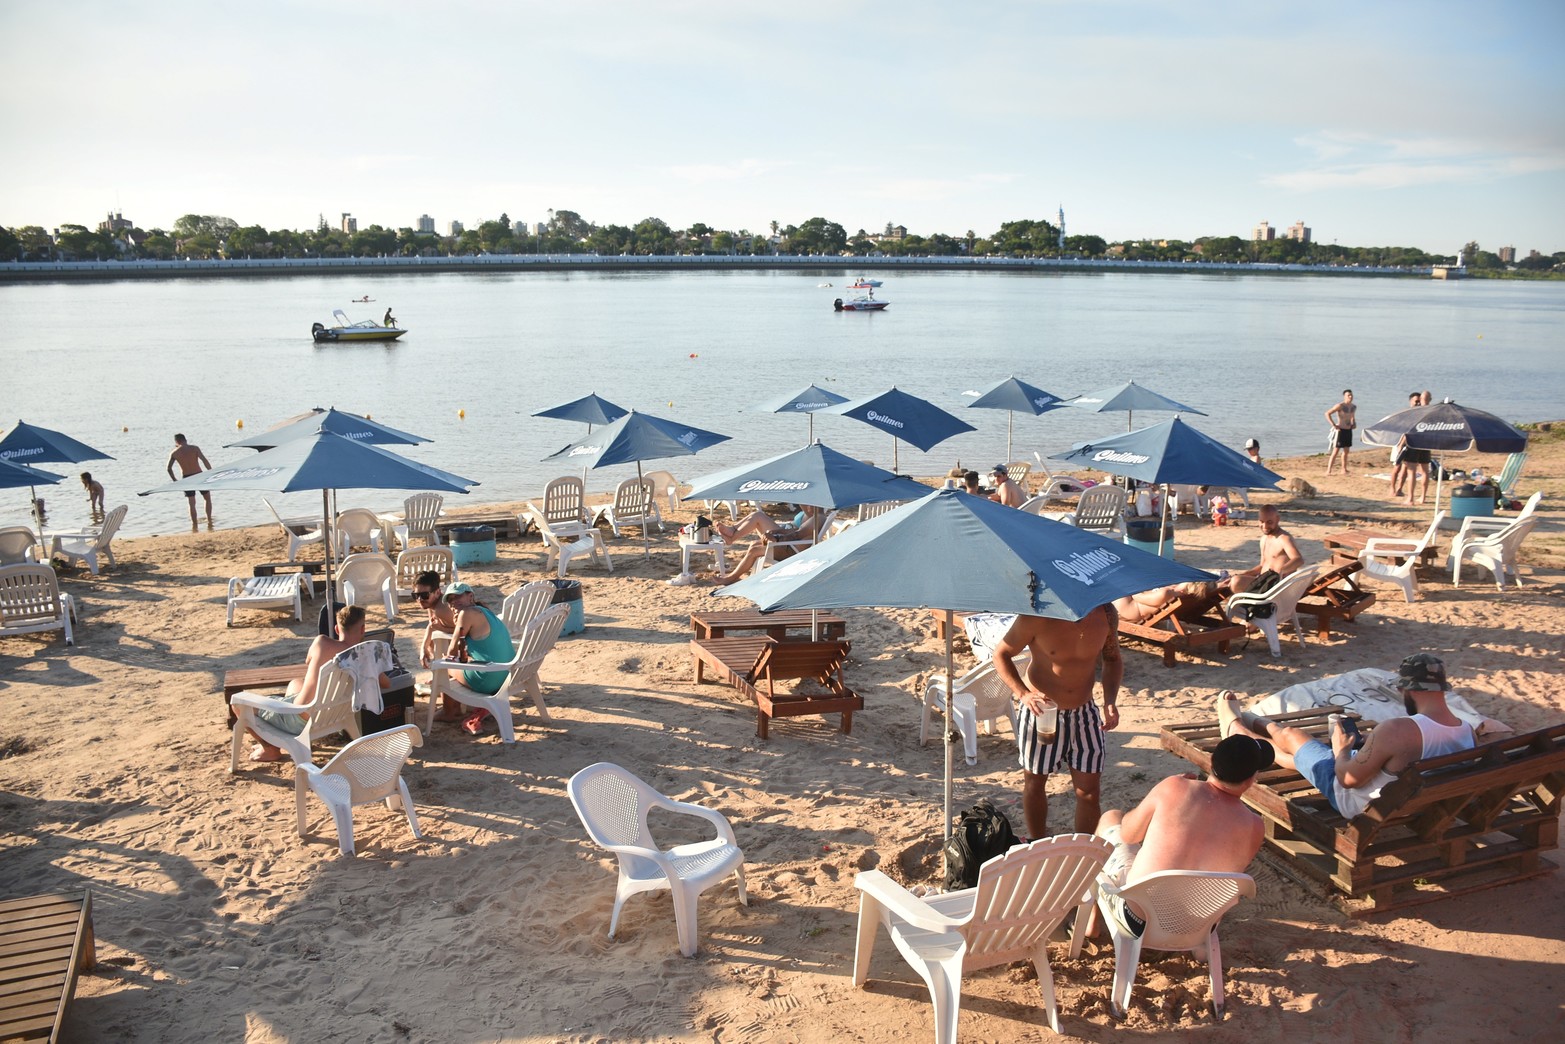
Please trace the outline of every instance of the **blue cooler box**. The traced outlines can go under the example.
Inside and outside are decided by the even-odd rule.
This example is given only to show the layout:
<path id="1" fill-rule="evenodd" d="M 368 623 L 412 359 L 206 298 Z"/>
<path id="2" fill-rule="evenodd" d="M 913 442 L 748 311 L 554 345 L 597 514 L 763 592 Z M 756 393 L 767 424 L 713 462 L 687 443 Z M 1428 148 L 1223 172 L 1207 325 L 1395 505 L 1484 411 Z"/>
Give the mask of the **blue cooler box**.
<path id="1" fill-rule="evenodd" d="M 1127 534 L 1124 542 L 1137 549 L 1155 555 L 1159 554 L 1159 521 L 1155 519 L 1132 519 L 1127 522 Z M 1165 527 L 1161 556 L 1171 560 L 1175 558 L 1174 529 L 1172 522 Z"/>
<path id="2" fill-rule="evenodd" d="M 1449 503 L 1451 519 L 1459 519 L 1470 517 L 1485 517 L 1494 515 L 1494 498 L 1491 486 L 1486 485 L 1480 486 L 1462 485 L 1451 490 Z"/>
<path id="3" fill-rule="evenodd" d="M 455 527 L 450 532 L 451 547 L 455 563 L 459 567 L 496 562 L 497 554 L 494 528 L 489 526 Z"/>
<path id="4" fill-rule="evenodd" d="M 552 579 L 550 582 L 557 588 L 550 605 L 565 604 L 568 608 L 567 618 L 561 633 L 566 636 L 584 631 L 584 612 L 582 596 L 582 586 L 579 581 L 568 579 Z"/>

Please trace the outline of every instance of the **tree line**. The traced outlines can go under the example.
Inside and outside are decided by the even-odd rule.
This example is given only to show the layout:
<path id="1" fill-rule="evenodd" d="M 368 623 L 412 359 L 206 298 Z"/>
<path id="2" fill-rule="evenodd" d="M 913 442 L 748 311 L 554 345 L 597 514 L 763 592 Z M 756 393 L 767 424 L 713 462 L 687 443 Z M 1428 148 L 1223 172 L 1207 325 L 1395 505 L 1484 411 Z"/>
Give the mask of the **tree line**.
<path id="1" fill-rule="evenodd" d="M 314 229 L 305 231 L 246 226 L 224 216 L 186 214 L 169 229 L 141 229 L 110 220 L 93 229 L 79 224 L 63 224 L 53 236 L 39 226 L 0 229 L 0 259 L 31 261 L 69 260 L 353 257 L 506 254 L 752 254 L 898 256 L 1072 257 L 1197 262 L 1295 263 L 1371 267 L 1423 267 L 1456 262 L 1455 256 L 1432 255 L 1411 247 L 1348 247 L 1283 239 L 1257 242 L 1234 236 L 1211 236 L 1190 240 L 1129 240 L 1111 243 L 1096 235 L 1069 235 L 1061 246 L 1058 227 L 1046 220 L 1010 220 L 989 234 L 911 233 L 889 224 L 877 234 L 861 228 L 850 234 L 842 224 L 815 216 L 795 225 L 773 221 L 761 231 L 718 229 L 700 222 L 680 230 L 653 216 L 631 225 L 593 223 L 574 211 L 558 210 L 536 230 L 518 231 L 506 213 L 452 236 L 374 225 L 350 233 L 330 226 L 322 215 Z M 1463 250 L 1463 262 L 1476 274 L 1507 272 L 1499 257 L 1471 242 Z M 1565 251 L 1516 261 L 1516 270 L 1539 273 L 1565 269 Z"/>

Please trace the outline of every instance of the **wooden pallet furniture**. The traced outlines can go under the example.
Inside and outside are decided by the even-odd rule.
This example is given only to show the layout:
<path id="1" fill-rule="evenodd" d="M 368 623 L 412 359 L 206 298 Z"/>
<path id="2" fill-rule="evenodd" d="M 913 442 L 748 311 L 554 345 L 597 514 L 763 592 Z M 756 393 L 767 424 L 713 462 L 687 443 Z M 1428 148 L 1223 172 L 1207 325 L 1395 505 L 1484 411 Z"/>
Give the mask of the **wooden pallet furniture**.
<path id="1" fill-rule="evenodd" d="M 1214 646 L 1219 654 L 1228 655 L 1232 641 L 1246 638 L 1246 628 L 1244 623 L 1227 621 L 1210 613 L 1194 619 L 1182 619 L 1178 614 L 1183 607 L 1183 599 L 1175 598 L 1146 621 L 1135 623 L 1120 617 L 1118 628 L 1121 637 L 1150 643 L 1161 649 L 1164 667 L 1176 667 L 1179 653 L 1189 654 L 1204 647 Z"/>
<path id="2" fill-rule="evenodd" d="M 488 525 L 495 530 L 495 539 L 501 541 L 521 540 L 533 527 L 530 519 L 521 518 L 515 513 L 478 513 L 458 515 L 442 515 L 433 527 L 441 544 L 451 544 L 450 531 L 454 529 Z"/>
<path id="3" fill-rule="evenodd" d="M 843 641 L 778 641 L 769 637 L 728 637 L 691 640 L 695 683 L 703 682 L 705 670 L 710 668 L 717 679 L 729 683 L 753 700 L 757 709 L 757 735 L 763 740 L 768 739 L 770 719 L 805 715 L 841 713 L 841 732 L 851 733 L 853 711 L 864 709 L 863 698 L 846 687 L 841 673 L 851 645 Z M 818 686 L 822 691 L 777 692 L 776 683 L 780 681 L 804 681 Z"/>
<path id="4" fill-rule="evenodd" d="M 92 969 L 96 964 L 90 889 L 39 895 L 0 901 L 0 1041 L 57 1041 L 74 993 L 78 972 Z"/>
<path id="5" fill-rule="evenodd" d="M 1356 558 L 1342 563 L 1316 577 L 1297 604 L 1297 612 L 1316 617 L 1318 635 L 1321 640 L 1328 640 L 1333 620 L 1339 620 L 1351 622 L 1364 610 L 1376 603 L 1376 593 L 1362 588 L 1353 576 L 1363 570 L 1363 563 Z"/>
<path id="6" fill-rule="evenodd" d="M 1565 792 L 1565 728 L 1564 724 L 1526 733 L 1508 735 L 1466 751 L 1424 760 L 1407 767 L 1360 815 L 1348 821 L 1333 810 L 1324 795 L 1295 771 L 1276 768 L 1263 773 L 1243 799 L 1266 820 L 1265 853 L 1282 871 L 1302 883 L 1363 901 L 1352 913 L 1359 916 L 1409 907 L 1546 874 L 1557 868 L 1541 854 L 1557 847 L 1562 796 Z M 1162 746 L 1208 772 L 1218 737 L 1216 721 L 1162 728 Z M 1272 720 L 1296 725 L 1325 740 L 1329 707 L 1272 715 Z M 1375 723 L 1362 720 L 1360 728 L 1370 731 Z"/>
<path id="7" fill-rule="evenodd" d="M 739 632 L 761 632 L 778 641 L 795 639 L 802 636 L 790 632 L 803 630 L 803 638 L 808 639 L 812 621 L 811 610 L 781 610 L 763 613 L 756 610 L 736 610 L 732 611 L 708 611 L 692 613 L 690 618 L 695 637 L 701 639 L 729 637 Z M 814 611 L 821 639 L 836 640 L 844 638 L 846 633 L 846 621 L 841 617 L 826 611 Z"/>

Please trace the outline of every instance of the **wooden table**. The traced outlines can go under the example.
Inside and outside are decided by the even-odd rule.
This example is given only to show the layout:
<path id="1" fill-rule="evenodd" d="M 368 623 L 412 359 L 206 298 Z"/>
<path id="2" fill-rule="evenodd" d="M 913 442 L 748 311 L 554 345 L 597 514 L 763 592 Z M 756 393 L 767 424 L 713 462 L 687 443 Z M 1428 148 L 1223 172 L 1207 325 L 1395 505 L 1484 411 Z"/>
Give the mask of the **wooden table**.
<path id="1" fill-rule="evenodd" d="M 821 639 L 836 640 L 846 636 L 846 621 L 837 615 L 824 611 L 800 610 L 782 610 L 766 613 L 753 610 L 732 611 L 708 611 L 691 614 L 691 623 L 697 639 L 722 638 L 739 631 L 764 632 L 768 637 L 778 640 L 809 638 L 813 611 Z M 790 636 L 788 631 L 802 628 L 806 634 Z"/>
<path id="2" fill-rule="evenodd" d="M 1343 559 L 1351 558 L 1356 560 L 1371 539 L 1399 540 L 1416 545 L 1418 538 L 1381 531 L 1364 529 L 1355 529 L 1332 533 L 1323 538 L 1324 547 L 1332 550 L 1335 557 Z M 1432 566 L 1438 554 L 1438 549 L 1431 544 L 1418 553 L 1419 560 L 1418 569 Z"/>

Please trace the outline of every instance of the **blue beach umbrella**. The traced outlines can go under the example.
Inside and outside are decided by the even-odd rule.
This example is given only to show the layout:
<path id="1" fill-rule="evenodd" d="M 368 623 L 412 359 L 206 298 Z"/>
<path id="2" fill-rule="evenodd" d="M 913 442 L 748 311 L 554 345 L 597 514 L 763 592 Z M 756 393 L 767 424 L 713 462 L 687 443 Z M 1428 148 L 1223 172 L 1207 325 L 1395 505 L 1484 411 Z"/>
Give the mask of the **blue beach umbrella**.
<path id="1" fill-rule="evenodd" d="M 1006 460 L 1012 458 L 1012 437 L 1015 412 L 1023 412 L 1036 416 L 1064 406 L 1064 400 L 1023 381 L 1013 376 L 1005 379 L 983 392 L 979 393 L 973 402 L 968 404 L 968 408 L 1005 409 L 1008 413 Z"/>
<path id="2" fill-rule="evenodd" d="M 977 429 L 927 400 L 893 388 L 887 391 L 870 397 L 844 402 L 821 411 L 847 416 L 881 429 L 893 435 L 894 471 L 898 469 L 897 443 L 903 440 L 926 452 L 934 446 L 958 434 Z"/>
<path id="3" fill-rule="evenodd" d="M 930 491 L 927 486 L 864 463 L 821 444 L 814 444 L 760 461 L 695 479 L 684 500 L 772 499 L 836 510 L 874 502 L 918 499 Z"/>
<path id="4" fill-rule="evenodd" d="M 29 466 L 40 463 L 76 463 L 97 459 L 114 459 L 109 455 L 58 431 L 40 427 L 18 420 L 16 425 L 0 442 L 0 461 Z M 34 488 L 31 493 L 34 517 L 42 527 L 43 519 Z M 32 486 L 35 483 L 17 483 Z"/>
<path id="5" fill-rule="evenodd" d="M 778 413 L 806 413 L 809 422 L 807 444 L 814 442 L 813 433 L 813 413 L 847 401 L 847 397 L 812 384 L 802 390 L 778 399 L 771 399 L 752 408 L 756 411 Z"/>
<path id="6" fill-rule="evenodd" d="M 1363 440 L 1370 445 L 1392 447 L 1405 437 L 1409 448 L 1442 452 L 1514 453 L 1524 451 L 1529 440 L 1526 434 L 1493 414 L 1461 405 L 1448 398 L 1439 403 L 1407 409 L 1386 417 L 1363 431 Z M 1441 467 L 1437 472 L 1435 511 L 1438 512 L 1445 468 Z"/>
<path id="7" fill-rule="evenodd" d="M 63 480 L 62 476 L 26 465 L 13 463 L 0 458 L 0 488 L 12 488 L 29 487 L 31 491 L 34 519 L 42 525 L 37 508 L 36 485 L 51 485 Z"/>
<path id="8" fill-rule="evenodd" d="M 1206 416 L 1204 412 L 1166 397 L 1131 381 L 1066 400 L 1065 405 L 1094 412 L 1127 412 L 1127 432 L 1133 427 L 1133 411 L 1138 410 L 1150 410 L 1192 414 Z"/>
<path id="9" fill-rule="evenodd" d="M 949 680 L 955 677 L 951 636 L 953 611 L 1004 612 L 1076 620 L 1119 597 L 1170 584 L 1214 579 L 1210 574 L 1073 527 L 954 490 L 936 490 L 917 501 L 860 524 L 769 569 L 716 592 L 751 599 L 761 610 L 859 607 L 936 608 L 946 610 L 946 729 L 944 804 L 945 837 L 950 834 L 953 756 Z"/>
<path id="10" fill-rule="evenodd" d="M 629 411 L 599 396 L 595 392 L 586 396 L 561 405 L 534 413 L 533 416 L 587 423 L 590 432 L 593 426 L 608 424 L 626 415 Z"/>
<path id="11" fill-rule="evenodd" d="M 288 419 L 256 435 L 228 444 L 224 448 L 250 448 L 260 450 L 271 449 L 293 440 L 306 437 L 321 431 L 328 431 L 352 440 L 374 445 L 412 445 L 432 441 L 427 438 L 402 431 L 360 415 L 341 411 L 334 407 L 328 409 L 316 408 L 298 417 Z"/>

